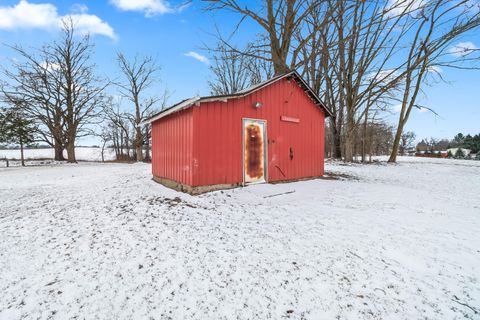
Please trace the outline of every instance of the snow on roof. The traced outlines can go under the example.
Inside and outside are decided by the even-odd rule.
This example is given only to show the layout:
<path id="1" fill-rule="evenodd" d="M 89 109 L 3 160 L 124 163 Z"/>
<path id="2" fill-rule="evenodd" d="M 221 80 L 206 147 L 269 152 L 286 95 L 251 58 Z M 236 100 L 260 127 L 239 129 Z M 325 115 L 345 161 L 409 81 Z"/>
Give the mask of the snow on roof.
<path id="1" fill-rule="evenodd" d="M 243 97 L 263 88 L 283 78 L 293 78 L 304 90 L 315 103 L 319 107 L 326 111 L 327 116 L 331 116 L 333 115 L 330 109 L 326 107 L 324 103 L 320 99 L 295 70 L 281 75 L 277 76 L 232 94 L 226 95 L 206 96 L 202 97 L 198 96 L 183 100 L 163 110 L 144 121 L 143 124 L 151 123 L 166 116 L 190 107 L 194 105 L 202 102 L 215 101 L 219 101 Z"/>

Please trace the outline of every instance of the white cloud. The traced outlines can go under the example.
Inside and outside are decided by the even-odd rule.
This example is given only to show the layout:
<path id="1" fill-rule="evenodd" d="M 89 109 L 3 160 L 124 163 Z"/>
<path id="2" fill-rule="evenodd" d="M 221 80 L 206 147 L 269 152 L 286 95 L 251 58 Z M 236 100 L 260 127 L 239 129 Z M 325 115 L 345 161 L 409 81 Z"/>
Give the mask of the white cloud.
<path id="1" fill-rule="evenodd" d="M 53 5 L 48 3 L 44 4 L 29 4 L 26 0 L 22 0 L 17 4 L 10 7 L 0 7 L 0 28 L 3 29 L 32 28 L 48 28 L 53 27 L 58 19 L 58 15 L 56 7 Z"/>
<path id="2" fill-rule="evenodd" d="M 394 80 L 399 75 L 397 71 L 393 69 L 388 69 L 384 70 L 380 70 L 374 77 L 377 81 L 385 82 L 389 82 Z"/>
<path id="3" fill-rule="evenodd" d="M 398 104 L 394 106 L 393 107 L 394 112 L 398 113 L 401 112 L 402 106 L 402 104 Z"/>
<path id="4" fill-rule="evenodd" d="M 427 1 L 428 0 L 390 0 L 387 7 L 389 11 L 388 10 L 388 15 L 391 16 L 397 16 L 403 14 L 411 14 L 416 13 L 420 9 L 426 5 Z"/>
<path id="5" fill-rule="evenodd" d="M 186 6 L 181 6 L 177 8 L 173 7 L 170 3 L 164 0 L 109 0 L 112 4 L 121 10 L 126 11 L 135 11 L 144 13 L 147 17 L 180 11 Z"/>
<path id="6" fill-rule="evenodd" d="M 68 14 L 63 16 L 59 15 L 57 9 L 53 4 L 47 3 L 30 3 L 26 0 L 21 0 L 18 4 L 11 6 L 0 6 L 0 29 L 10 30 L 21 29 L 40 29 L 53 30 L 61 27 L 63 19 L 71 17 L 80 33 L 86 33 L 103 35 L 115 39 L 116 37 L 113 29 L 109 24 L 102 20 L 98 16 L 85 13 L 88 9 L 85 5 L 75 9 L 79 13 Z"/>
<path id="7" fill-rule="evenodd" d="M 374 83 L 378 85 L 382 84 L 385 85 L 395 80 L 396 80 L 399 75 L 398 71 L 393 69 L 384 69 L 386 70 L 381 70 L 368 74 L 364 81 L 365 85 L 367 85 L 371 83 Z"/>
<path id="8" fill-rule="evenodd" d="M 86 13 L 88 11 L 88 7 L 86 5 L 77 3 L 73 5 L 72 4 L 71 11 L 74 13 Z"/>
<path id="9" fill-rule="evenodd" d="M 209 64 L 209 62 L 208 58 L 196 52 L 192 51 L 189 52 L 184 54 L 186 56 L 191 57 L 207 65 Z"/>
<path id="10" fill-rule="evenodd" d="M 472 42 L 461 42 L 449 48 L 449 53 L 454 56 L 457 57 L 462 57 L 467 55 L 473 52 L 473 51 L 480 50 L 480 48 L 476 47 Z"/>
<path id="11" fill-rule="evenodd" d="M 51 71 L 58 70 L 60 69 L 60 65 L 55 63 L 49 63 L 45 62 L 41 64 L 41 67 L 46 70 Z"/>
<path id="12" fill-rule="evenodd" d="M 85 34 L 89 33 L 90 34 L 98 34 L 106 36 L 112 39 L 118 39 L 112 27 L 106 22 L 102 20 L 97 16 L 84 13 L 80 14 L 71 14 L 70 16 L 74 22 L 76 28 L 80 33 Z"/>

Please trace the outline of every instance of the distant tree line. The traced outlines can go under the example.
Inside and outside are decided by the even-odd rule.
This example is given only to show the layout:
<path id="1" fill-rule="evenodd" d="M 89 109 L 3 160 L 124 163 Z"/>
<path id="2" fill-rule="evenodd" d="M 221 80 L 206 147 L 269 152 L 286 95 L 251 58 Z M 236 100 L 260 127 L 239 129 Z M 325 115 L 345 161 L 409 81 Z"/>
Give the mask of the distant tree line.
<path id="1" fill-rule="evenodd" d="M 451 147 L 455 147 L 472 150 L 471 151 L 471 152 L 476 154 L 480 153 L 480 134 L 477 134 L 473 136 L 469 135 L 471 134 L 463 135 L 462 133 L 458 133 L 454 138 L 451 143 Z"/>
<path id="2" fill-rule="evenodd" d="M 359 128 L 356 132 L 353 148 L 353 152 L 356 160 L 364 162 L 372 162 L 372 156 L 389 155 L 392 149 L 394 138 L 394 127 L 384 121 L 379 120 L 369 122 Z M 334 137 L 333 137 L 331 128 L 329 128 L 330 125 L 327 121 L 325 136 L 325 157 L 334 157 L 335 149 Z M 408 132 L 402 141 L 400 154 L 405 155 L 408 148 L 412 146 L 412 140 L 405 137 L 412 135 L 414 140 L 415 134 L 412 132 Z"/>
<path id="3" fill-rule="evenodd" d="M 431 152 L 441 151 L 445 151 L 452 148 L 456 148 L 467 149 L 471 151 L 471 153 L 476 154 L 480 153 L 480 133 L 473 136 L 469 134 L 465 135 L 459 132 L 453 139 L 437 139 L 433 138 L 427 139 L 423 139 L 417 144 L 416 148 L 418 151 Z"/>

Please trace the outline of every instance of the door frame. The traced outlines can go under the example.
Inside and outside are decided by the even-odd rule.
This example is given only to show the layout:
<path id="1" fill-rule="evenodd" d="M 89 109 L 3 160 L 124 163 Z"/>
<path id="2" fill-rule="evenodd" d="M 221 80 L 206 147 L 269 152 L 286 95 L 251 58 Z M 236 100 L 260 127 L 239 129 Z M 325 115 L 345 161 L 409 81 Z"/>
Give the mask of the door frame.
<path id="1" fill-rule="evenodd" d="M 248 118 L 242 118 L 242 181 L 242 186 L 248 185 L 266 183 L 268 183 L 268 151 L 267 120 L 262 119 Z M 252 182 L 245 182 L 245 125 L 246 121 L 250 121 L 261 122 L 263 123 L 263 134 L 264 138 L 263 141 L 263 155 L 264 177 L 264 181 Z"/>

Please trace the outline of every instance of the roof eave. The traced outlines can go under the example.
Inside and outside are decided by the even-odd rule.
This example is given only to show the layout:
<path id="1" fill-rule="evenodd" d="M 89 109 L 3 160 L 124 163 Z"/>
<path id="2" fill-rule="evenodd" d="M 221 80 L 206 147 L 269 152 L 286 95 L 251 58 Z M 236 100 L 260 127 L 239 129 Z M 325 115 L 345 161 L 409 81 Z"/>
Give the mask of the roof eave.
<path id="1" fill-rule="evenodd" d="M 295 70 L 286 73 L 272 78 L 272 79 L 265 81 L 258 85 L 252 87 L 248 90 L 241 91 L 230 95 L 209 96 L 201 97 L 197 96 L 186 100 L 163 111 L 160 111 L 159 113 L 144 121 L 140 124 L 149 124 L 171 114 L 184 109 L 195 103 L 198 103 L 214 101 L 226 101 L 229 99 L 239 98 L 244 97 L 264 88 L 273 83 L 282 79 L 294 76 L 302 85 L 305 91 L 315 103 L 317 105 L 325 111 L 327 117 L 333 115 L 330 109 L 325 106 L 325 105 L 313 90 Z"/>
<path id="2" fill-rule="evenodd" d="M 150 124 L 173 113 L 180 111 L 199 101 L 201 98 L 197 96 L 192 98 L 191 98 L 184 101 L 175 106 L 172 107 L 168 109 L 163 112 L 162 111 L 156 115 L 152 117 L 147 119 L 141 123 L 141 125 Z"/>
<path id="3" fill-rule="evenodd" d="M 316 101 L 319 106 L 325 110 L 327 118 L 329 116 L 333 116 L 333 115 L 332 111 L 328 108 L 326 106 L 323 102 L 316 94 L 313 90 L 304 80 L 298 73 L 297 71 L 293 71 L 285 75 L 295 75 L 309 92 L 309 93 Z"/>

